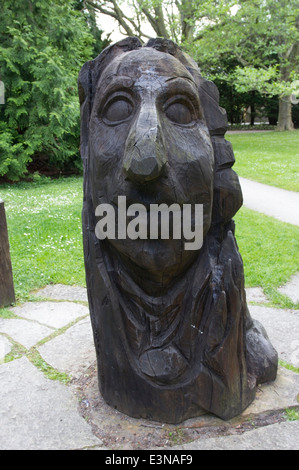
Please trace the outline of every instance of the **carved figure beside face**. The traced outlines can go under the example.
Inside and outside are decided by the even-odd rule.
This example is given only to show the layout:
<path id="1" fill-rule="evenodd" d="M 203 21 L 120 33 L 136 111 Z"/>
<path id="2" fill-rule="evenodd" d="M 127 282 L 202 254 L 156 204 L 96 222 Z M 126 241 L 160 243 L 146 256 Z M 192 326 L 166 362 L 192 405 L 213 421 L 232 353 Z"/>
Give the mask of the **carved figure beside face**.
<path id="1" fill-rule="evenodd" d="M 237 175 L 231 169 L 234 162 L 231 146 L 223 138 L 226 128 L 226 114 L 218 105 L 218 93 L 215 86 L 202 78 L 196 64 L 171 41 L 161 39 L 151 40 L 143 48 L 137 38 L 129 38 L 105 49 L 95 60 L 84 65 L 79 75 L 79 90 L 81 109 L 81 150 L 84 166 L 84 189 L 83 230 L 87 288 L 98 363 L 100 389 L 107 402 L 127 414 L 175 423 L 208 410 L 225 419 L 240 413 L 254 398 L 257 383 L 275 379 L 278 359 L 262 327 L 251 319 L 246 304 L 242 262 L 235 240 L 232 218 L 243 202 Z M 119 196 L 126 196 L 127 204 L 142 204 L 147 207 L 153 204 L 203 205 L 203 246 L 198 250 L 184 250 L 184 239 L 98 239 L 95 234 L 97 219 L 95 213 L 99 204 L 110 204 L 117 209 Z"/>

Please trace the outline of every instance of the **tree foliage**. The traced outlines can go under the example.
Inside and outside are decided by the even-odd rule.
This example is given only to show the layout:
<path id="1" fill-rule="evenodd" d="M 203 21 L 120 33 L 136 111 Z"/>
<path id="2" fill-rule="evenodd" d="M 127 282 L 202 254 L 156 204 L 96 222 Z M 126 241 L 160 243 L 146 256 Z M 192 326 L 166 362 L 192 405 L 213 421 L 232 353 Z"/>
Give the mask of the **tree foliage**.
<path id="1" fill-rule="evenodd" d="M 276 96 L 280 98 L 281 112 L 284 107 L 289 115 L 294 94 L 299 92 L 298 80 L 299 24 L 298 0 L 130 0 L 131 14 L 122 15 L 122 7 L 128 3 L 121 0 L 85 0 L 99 12 L 111 16 L 119 22 L 122 32 L 127 35 L 136 35 L 142 39 L 147 37 L 145 25 L 146 21 L 150 24 L 155 34 L 172 39 L 178 43 L 197 60 L 204 75 L 209 78 L 220 81 L 234 88 L 235 93 L 246 93 L 257 92 L 266 97 Z M 291 120 L 281 113 L 281 128 L 292 128 Z"/>
<path id="2" fill-rule="evenodd" d="M 25 174 L 29 163 L 33 160 L 37 168 L 44 162 L 48 167 L 63 168 L 80 166 L 79 149 L 79 109 L 77 91 L 77 77 L 82 64 L 92 57 L 94 39 L 86 24 L 86 19 L 82 12 L 74 9 L 72 1 L 61 2 L 57 0 L 40 1 L 36 0 L 2 0 L 0 8 L 1 21 L 0 26 L 0 79 L 5 83 L 5 105 L 0 105 L 0 176 L 5 176 L 11 180 L 17 180 Z"/>
<path id="3" fill-rule="evenodd" d="M 230 8 L 211 11 L 208 22 L 200 27 L 198 40 L 190 45 L 190 49 L 201 65 L 204 70 L 219 68 L 215 75 L 224 78 L 229 82 L 234 84 L 236 92 L 245 92 L 256 91 L 265 96 L 280 96 L 280 111 L 287 102 L 288 116 L 280 115 L 280 121 L 279 126 L 286 129 L 292 127 L 290 116 L 292 96 L 299 93 L 299 64 L 298 60 L 299 44 L 299 14 L 298 3 L 294 0 L 240 0 L 236 2 L 224 1 L 220 2 Z M 221 64 L 230 60 L 236 60 L 236 66 L 228 72 L 227 70 L 221 70 Z"/>

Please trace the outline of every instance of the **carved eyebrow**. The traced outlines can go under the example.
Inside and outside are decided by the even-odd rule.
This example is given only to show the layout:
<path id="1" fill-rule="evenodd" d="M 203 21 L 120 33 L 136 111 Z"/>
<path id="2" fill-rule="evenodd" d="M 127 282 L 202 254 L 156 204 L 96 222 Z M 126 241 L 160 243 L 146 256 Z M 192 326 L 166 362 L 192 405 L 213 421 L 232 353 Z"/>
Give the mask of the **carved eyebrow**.
<path id="1" fill-rule="evenodd" d="M 124 89 L 132 89 L 133 85 L 134 85 L 134 81 L 132 78 L 123 76 L 110 76 L 105 78 L 104 83 L 99 82 L 97 89 L 100 90 L 101 95 L 105 95 L 108 93 L 112 93 L 119 90 Z"/>
<path id="2" fill-rule="evenodd" d="M 188 85 L 187 86 L 191 85 L 191 87 L 195 90 L 192 90 L 197 92 L 197 86 L 196 84 L 191 77 L 185 76 L 174 76 L 176 77 L 171 77 L 166 80 L 165 83 L 174 82 L 181 82 L 184 86 Z"/>
<path id="3" fill-rule="evenodd" d="M 186 76 L 181 76 L 177 77 L 171 77 L 166 80 L 165 83 L 166 92 L 174 88 L 172 87 L 177 87 L 179 93 L 179 91 L 198 96 L 198 90 L 197 86 L 194 81 L 190 78 Z"/>
<path id="4" fill-rule="evenodd" d="M 175 80 L 187 80 L 187 81 L 192 83 L 192 85 L 195 85 L 195 83 L 191 77 L 187 76 L 180 75 L 182 76 L 176 76 L 168 78 L 166 81 L 167 82 Z"/>
<path id="5" fill-rule="evenodd" d="M 165 88 L 164 92 L 168 93 L 174 88 L 172 87 L 177 87 L 177 92 L 187 93 L 192 96 L 196 96 L 198 99 L 198 91 L 197 86 L 193 80 L 191 78 L 183 76 L 178 76 L 180 77 L 172 77 L 166 80 L 165 83 Z"/>

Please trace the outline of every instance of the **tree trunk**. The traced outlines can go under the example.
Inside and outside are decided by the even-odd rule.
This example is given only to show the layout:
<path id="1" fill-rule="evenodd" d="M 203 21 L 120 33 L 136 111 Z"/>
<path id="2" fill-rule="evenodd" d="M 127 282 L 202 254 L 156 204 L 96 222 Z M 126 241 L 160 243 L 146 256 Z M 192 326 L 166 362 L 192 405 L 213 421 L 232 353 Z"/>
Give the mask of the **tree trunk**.
<path id="1" fill-rule="evenodd" d="M 180 10 L 181 25 L 182 37 L 182 41 L 185 41 L 190 44 L 193 41 L 194 25 L 192 21 L 194 18 L 195 8 L 192 1 L 188 0 L 181 0 L 180 6 L 179 10 Z"/>
<path id="2" fill-rule="evenodd" d="M 283 131 L 286 130 L 294 130 L 294 125 L 292 119 L 292 108 L 291 95 L 280 96 L 279 103 L 279 113 L 278 117 L 277 130 Z M 289 82 L 291 74 L 292 68 L 292 64 L 295 60 L 298 54 L 299 48 L 299 41 L 297 41 L 289 48 L 283 60 L 287 61 L 286 64 L 281 67 L 281 78 L 282 82 Z M 296 27 L 299 32 L 299 14 L 296 19 Z"/>
<path id="3" fill-rule="evenodd" d="M 255 101 L 254 103 L 256 93 L 255 90 L 253 90 L 250 92 L 251 96 L 251 100 L 250 105 L 251 109 L 250 118 L 250 125 L 253 126 L 254 126 L 255 122 L 256 111 L 255 106 Z"/>
<path id="4" fill-rule="evenodd" d="M 292 119 L 292 109 L 291 96 L 284 96 L 279 99 L 279 113 L 278 117 L 277 130 L 281 131 L 288 130 L 294 130 L 294 125 Z"/>

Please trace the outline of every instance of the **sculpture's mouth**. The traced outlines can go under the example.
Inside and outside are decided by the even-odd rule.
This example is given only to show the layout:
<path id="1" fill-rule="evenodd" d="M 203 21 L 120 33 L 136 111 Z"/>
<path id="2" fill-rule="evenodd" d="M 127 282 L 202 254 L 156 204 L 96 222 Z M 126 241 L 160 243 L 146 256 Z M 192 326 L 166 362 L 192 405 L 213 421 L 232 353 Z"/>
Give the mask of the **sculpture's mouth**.
<path id="1" fill-rule="evenodd" d="M 138 279 L 146 290 L 145 284 L 152 282 L 166 287 L 195 261 L 201 249 L 204 238 L 210 226 L 210 211 L 205 212 L 206 204 L 193 204 L 189 201 L 185 203 L 179 203 L 170 198 L 161 199 L 157 197 L 136 199 L 131 197 L 118 196 L 113 198 L 111 204 L 103 203 L 98 206 L 95 213 L 100 217 L 96 222 L 95 231 L 97 237 L 101 240 L 106 240 L 112 249 L 116 251 L 131 276 Z M 105 214 L 108 210 L 109 214 Z"/>
<path id="2" fill-rule="evenodd" d="M 203 241 L 204 224 L 207 218 L 204 214 L 204 204 L 193 204 L 189 201 L 185 203 L 179 203 L 166 198 L 162 201 L 155 199 L 149 200 L 128 198 L 125 196 L 116 196 L 111 203 L 101 202 L 95 210 L 95 214 L 99 219 L 96 224 L 96 234 L 99 239 L 118 240 L 129 240 L 133 241 L 142 240 L 154 241 L 159 240 L 179 240 L 183 242 L 189 241 L 194 239 L 194 246 L 189 243 L 185 249 L 196 250 L 200 249 Z M 201 243 L 196 242 L 196 238 L 201 240 Z"/>
<path id="3" fill-rule="evenodd" d="M 182 209 L 184 204 L 185 205 L 203 204 L 210 200 L 210 193 L 206 190 L 202 189 L 198 194 L 191 199 L 183 196 L 189 196 L 186 194 L 176 194 L 173 188 L 164 187 L 162 190 L 155 186 L 151 192 L 143 190 L 135 190 L 133 189 L 113 196 L 110 203 L 117 209 L 119 206 L 120 197 L 125 198 L 126 206 L 128 207 L 137 204 L 143 205 L 148 211 L 154 205 L 166 205 L 170 207 L 174 204 L 178 205 Z"/>

